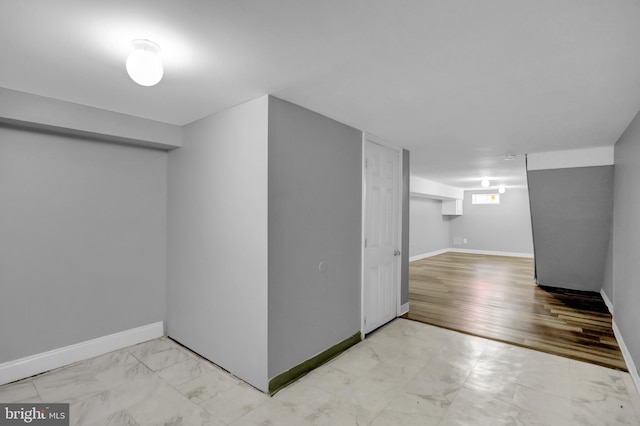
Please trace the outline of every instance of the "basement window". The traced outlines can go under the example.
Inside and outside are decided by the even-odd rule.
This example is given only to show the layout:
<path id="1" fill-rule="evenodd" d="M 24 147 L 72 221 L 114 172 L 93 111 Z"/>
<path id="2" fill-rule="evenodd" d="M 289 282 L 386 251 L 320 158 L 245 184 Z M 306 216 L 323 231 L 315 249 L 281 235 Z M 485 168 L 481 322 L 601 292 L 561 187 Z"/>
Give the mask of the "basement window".
<path id="1" fill-rule="evenodd" d="M 498 194 L 472 194 L 472 204 L 500 204 L 500 195 Z"/>

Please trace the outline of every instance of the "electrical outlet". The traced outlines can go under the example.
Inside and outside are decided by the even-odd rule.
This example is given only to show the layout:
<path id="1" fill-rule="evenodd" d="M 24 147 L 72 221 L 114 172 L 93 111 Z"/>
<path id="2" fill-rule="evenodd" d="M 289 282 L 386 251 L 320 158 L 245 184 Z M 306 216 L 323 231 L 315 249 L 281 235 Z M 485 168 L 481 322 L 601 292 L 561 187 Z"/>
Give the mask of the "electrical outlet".
<path id="1" fill-rule="evenodd" d="M 468 242 L 467 238 L 464 238 L 463 240 L 463 244 L 467 244 Z"/>

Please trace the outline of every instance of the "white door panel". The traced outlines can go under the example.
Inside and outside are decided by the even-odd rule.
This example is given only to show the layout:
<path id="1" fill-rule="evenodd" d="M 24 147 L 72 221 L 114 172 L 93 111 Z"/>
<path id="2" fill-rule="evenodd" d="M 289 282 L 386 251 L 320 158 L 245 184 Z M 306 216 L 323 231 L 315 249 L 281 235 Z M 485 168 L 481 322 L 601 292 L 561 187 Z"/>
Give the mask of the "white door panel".
<path id="1" fill-rule="evenodd" d="M 399 248 L 399 211 L 400 175 L 399 171 L 400 161 L 399 152 L 382 146 L 368 140 L 365 145 L 365 232 L 363 300 L 364 332 L 367 333 L 395 318 L 396 312 L 400 265 Z"/>

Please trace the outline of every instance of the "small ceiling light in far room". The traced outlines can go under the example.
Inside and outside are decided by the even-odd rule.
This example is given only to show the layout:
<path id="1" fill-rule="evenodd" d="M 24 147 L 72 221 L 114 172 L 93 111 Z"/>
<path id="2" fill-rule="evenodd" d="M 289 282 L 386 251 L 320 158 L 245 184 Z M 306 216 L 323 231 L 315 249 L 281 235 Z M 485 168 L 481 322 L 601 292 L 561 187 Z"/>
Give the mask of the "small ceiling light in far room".
<path id="1" fill-rule="evenodd" d="M 502 186 L 499 186 L 498 191 L 500 194 L 504 194 L 506 190 L 504 185 L 500 185 Z"/>
<path id="2" fill-rule="evenodd" d="M 504 160 L 514 160 L 516 158 L 516 154 L 505 154 L 504 156 Z"/>
<path id="3" fill-rule="evenodd" d="M 490 182 L 488 178 L 483 178 L 481 182 L 481 186 L 484 188 L 488 188 L 490 186 Z"/>
<path id="4" fill-rule="evenodd" d="M 126 62 L 126 68 L 129 75 L 133 81 L 142 86 L 152 86 L 157 84 L 163 77 L 163 66 L 159 57 L 160 49 L 158 45 L 148 40 L 137 39 L 132 42 L 134 50 L 129 56 Z"/>

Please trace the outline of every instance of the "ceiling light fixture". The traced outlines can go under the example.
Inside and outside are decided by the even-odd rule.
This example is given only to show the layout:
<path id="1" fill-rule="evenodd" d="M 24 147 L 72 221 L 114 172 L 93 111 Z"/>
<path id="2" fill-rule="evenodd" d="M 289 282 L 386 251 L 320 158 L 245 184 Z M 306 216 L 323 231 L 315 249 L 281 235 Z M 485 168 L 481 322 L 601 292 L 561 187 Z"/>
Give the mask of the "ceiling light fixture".
<path id="1" fill-rule="evenodd" d="M 134 49 L 127 59 L 126 64 L 127 71 L 132 80 L 138 84 L 144 86 L 152 86 L 158 83 L 163 78 L 163 65 L 159 58 L 160 48 L 156 43 L 145 39 L 132 40 L 132 44 Z"/>
<path id="2" fill-rule="evenodd" d="M 504 156 L 504 160 L 514 160 L 516 158 L 516 154 L 505 154 Z"/>
<path id="3" fill-rule="evenodd" d="M 488 188 L 490 186 L 490 182 L 488 178 L 483 178 L 481 182 L 481 186 L 484 188 Z"/>
<path id="4" fill-rule="evenodd" d="M 499 186 L 498 191 L 500 194 L 504 194 L 506 190 L 506 189 L 504 185 L 500 185 L 502 186 Z"/>

